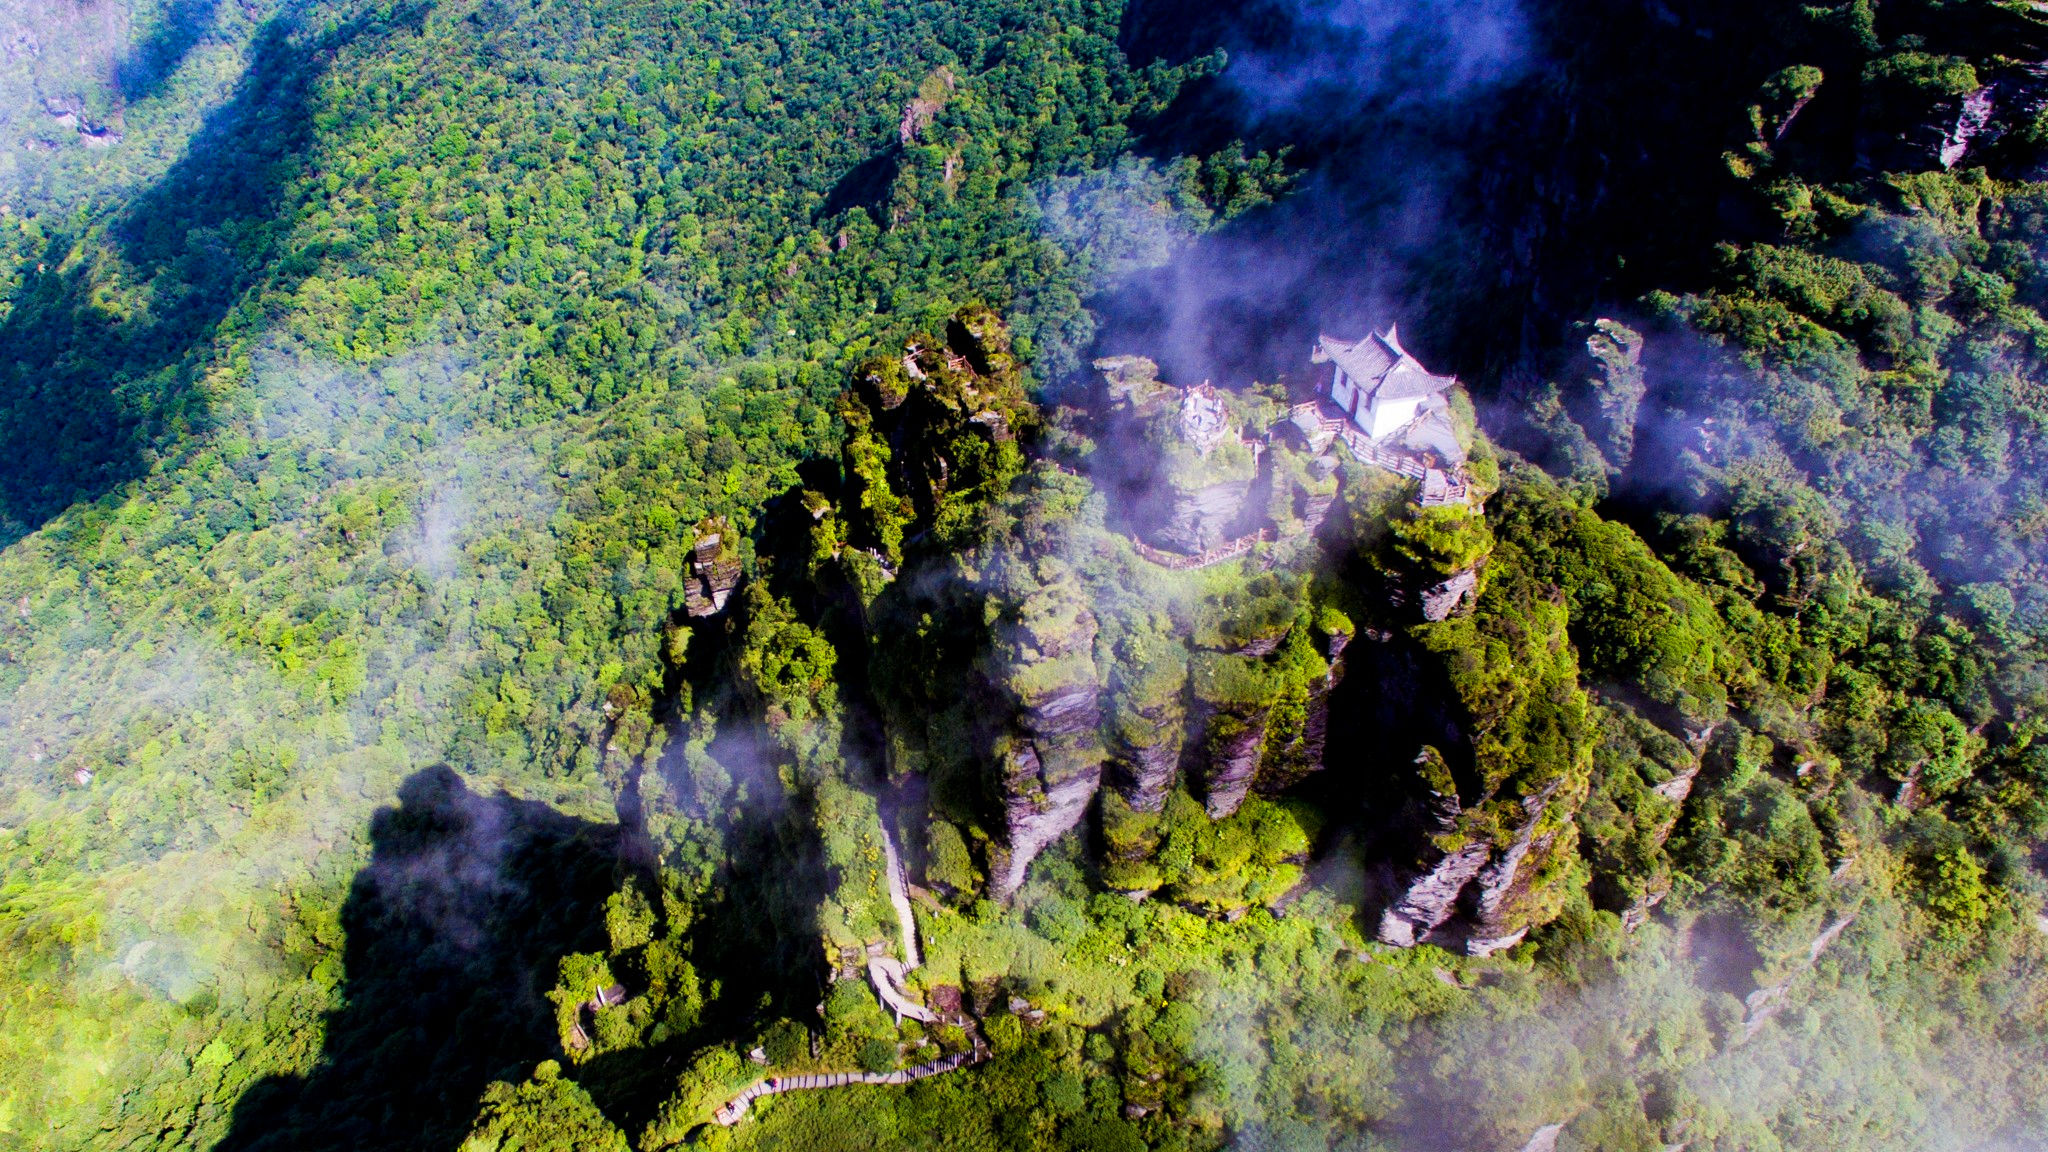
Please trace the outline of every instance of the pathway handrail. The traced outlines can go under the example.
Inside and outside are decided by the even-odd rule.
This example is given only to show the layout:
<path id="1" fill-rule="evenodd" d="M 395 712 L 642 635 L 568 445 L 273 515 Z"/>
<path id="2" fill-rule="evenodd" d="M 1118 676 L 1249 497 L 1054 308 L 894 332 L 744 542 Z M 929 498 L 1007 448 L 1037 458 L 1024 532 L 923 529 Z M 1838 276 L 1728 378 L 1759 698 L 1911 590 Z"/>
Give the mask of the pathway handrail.
<path id="1" fill-rule="evenodd" d="M 764 1077 L 715 1110 L 713 1119 L 722 1126 L 732 1126 L 743 1117 L 752 1101 L 763 1096 L 857 1084 L 899 1085 L 980 1063 L 988 1059 L 988 1050 L 978 1037 L 974 1047 L 968 1051 L 943 1056 L 907 1069 L 900 1069 L 885 1073 L 853 1072 Z"/>

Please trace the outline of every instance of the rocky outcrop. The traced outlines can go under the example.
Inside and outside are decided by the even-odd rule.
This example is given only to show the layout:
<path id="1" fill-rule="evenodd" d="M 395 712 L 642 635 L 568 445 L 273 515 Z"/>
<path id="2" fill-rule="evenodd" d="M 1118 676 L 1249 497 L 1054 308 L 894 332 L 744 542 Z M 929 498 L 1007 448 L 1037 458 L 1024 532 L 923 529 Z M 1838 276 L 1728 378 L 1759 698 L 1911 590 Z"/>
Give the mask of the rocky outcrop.
<path id="1" fill-rule="evenodd" d="M 1319 531 L 1328 519 L 1338 493 L 1338 487 L 1333 478 L 1327 482 L 1313 487 L 1303 486 L 1294 492 L 1294 513 L 1310 532 Z M 1319 467 L 1327 465 L 1329 473 L 1334 473 L 1335 462 L 1327 457 L 1318 457 L 1314 463 Z"/>
<path id="2" fill-rule="evenodd" d="M 1459 895 L 1486 864 L 1492 850 L 1486 842 L 1462 839 L 1459 830 L 1463 809 L 1447 765 L 1434 748 L 1425 748 L 1415 760 L 1422 778 L 1431 790 L 1424 808 L 1428 837 L 1421 865 L 1383 912 L 1377 934 L 1381 942 L 1400 947 L 1413 947 L 1450 919 L 1455 912 Z"/>
<path id="3" fill-rule="evenodd" d="M 1747 996 L 1744 1001 L 1743 1041 L 1752 1040 L 1768 1021 L 1785 1007 L 1788 995 L 1800 975 L 1814 967 L 1822 955 L 1856 919 L 1855 913 L 1837 915 L 1809 945 L 1807 954 L 1793 970 L 1777 982 L 1761 986 Z"/>
<path id="4" fill-rule="evenodd" d="M 1570 821 L 1545 818 L 1553 815 L 1547 811 L 1559 792 L 1563 782 L 1561 778 L 1522 802 L 1522 819 L 1509 842 L 1476 877 L 1476 914 L 1465 946 L 1470 955 L 1485 956 L 1520 943 L 1534 924 L 1525 906 L 1536 875 L 1570 837 Z"/>
<path id="5" fill-rule="evenodd" d="M 1333 631 L 1324 641 L 1322 653 L 1328 665 L 1327 673 L 1311 683 L 1301 725 L 1290 741 L 1279 742 L 1269 738 L 1254 787 L 1262 795 L 1277 795 L 1323 767 L 1329 726 L 1331 697 L 1345 676 L 1344 654 L 1354 635 L 1349 631 Z"/>
<path id="6" fill-rule="evenodd" d="M 1701 765 L 1696 760 L 1692 766 L 1648 790 L 1673 805 L 1668 814 L 1651 829 L 1650 844 L 1660 851 L 1668 841 L 1682 815 L 1684 802 L 1689 796 L 1701 771 Z M 1620 910 L 1624 930 L 1632 932 L 1646 924 L 1652 912 L 1668 894 L 1671 882 L 1669 865 L 1660 861 L 1658 867 L 1643 879 L 1641 892 Z"/>
<path id="7" fill-rule="evenodd" d="M 1039 565 L 1043 585 L 1027 595 L 998 635 L 996 681 L 1015 703 L 1014 728 L 998 747 L 999 786 L 1005 822 L 1004 842 L 994 854 L 991 890 L 998 899 L 1010 897 L 1022 884 L 1031 861 L 1046 847 L 1079 823 L 1102 779 L 1100 682 L 1092 652 L 1098 625 L 1074 581 L 1051 560 Z"/>
<path id="8" fill-rule="evenodd" d="M 1252 489 L 1249 480 L 1229 480 L 1190 490 L 1170 489 L 1161 497 L 1158 528 L 1152 533 L 1153 541 L 1159 548 L 1191 555 L 1219 547 L 1235 537 L 1234 528 L 1241 520 Z"/>
<path id="9" fill-rule="evenodd" d="M 1944 169 L 1952 169 L 1964 159 L 1976 139 L 1984 134 L 1992 119 L 1995 103 L 1995 89 L 1985 85 L 1963 96 L 1955 121 L 1944 134 L 1938 157 Z"/>
<path id="10" fill-rule="evenodd" d="M 941 67 L 921 84 L 917 95 L 906 103 L 899 118 L 898 135 L 901 145 L 907 148 L 918 143 L 923 133 L 943 110 L 948 98 L 957 86 L 957 80 L 950 68 Z"/>
<path id="11" fill-rule="evenodd" d="M 1584 421 L 1610 472 L 1619 473 L 1628 469 L 1633 457 L 1639 408 L 1647 390 L 1647 379 L 1641 361 L 1646 341 L 1639 332 L 1608 318 L 1595 319 L 1587 331 L 1581 367 L 1587 395 Z"/>
<path id="12" fill-rule="evenodd" d="M 1668 895 L 1671 885 L 1671 866 L 1661 853 L 1675 829 L 1704 766 L 1704 753 L 1718 725 L 1710 724 L 1702 728 L 1687 731 L 1682 744 L 1687 757 L 1668 779 L 1649 787 L 1649 792 L 1670 805 L 1648 829 L 1648 843 L 1659 852 L 1657 865 L 1640 879 L 1638 892 L 1619 910 L 1625 930 L 1632 932 L 1647 922 L 1651 913 Z M 1597 865 L 1601 853 L 1592 853 Z"/>
<path id="13" fill-rule="evenodd" d="M 1166 799 L 1174 784 L 1183 744 L 1181 723 L 1177 714 L 1152 716 L 1139 713 L 1140 723 L 1153 722 L 1141 733 L 1151 741 L 1140 744 L 1127 735 L 1117 741 L 1111 760 L 1114 771 L 1113 782 L 1118 792 L 1133 810 L 1140 813 L 1155 814 L 1163 810 Z"/>
<path id="14" fill-rule="evenodd" d="M 1027 742 L 1014 747 L 1004 760 L 1003 781 L 1006 843 L 996 850 L 992 894 L 1005 900 L 1022 886 L 1030 863 L 1040 852 L 1078 824 L 1100 783 L 1100 762 L 1076 757 L 1043 757 L 1037 746 Z"/>
<path id="15" fill-rule="evenodd" d="M 2048 64 L 2042 63 L 2042 25 L 2037 15 L 1985 4 L 1948 23 L 1943 32 L 1977 44 L 1951 59 L 1955 65 L 1932 84 L 1909 68 L 1891 68 L 1881 59 L 1865 80 L 1860 122 L 1855 137 L 1858 165 L 1868 170 L 1921 170 L 1934 163 L 1947 170 L 1982 166 L 2001 178 L 2038 179 L 2043 171 L 2041 152 L 2034 144 L 2034 125 L 2048 103 Z"/>
<path id="16" fill-rule="evenodd" d="M 1399 947 L 1411 947 L 1421 942 L 1453 916 L 1460 894 L 1485 865 L 1491 853 L 1490 846 L 1482 842 L 1464 844 L 1454 851 L 1436 853 L 1433 865 L 1407 883 L 1398 899 L 1383 912 L 1377 935 L 1381 942 Z"/>
<path id="17" fill-rule="evenodd" d="M 1541 879 L 1576 848 L 1575 830 L 1563 801 L 1565 781 L 1561 778 L 1514 806 L 1520 811 L 1503 844 L 1482 832 L 1499 818 L 1468 812 L 1457 797 L 1448 767 L 1434 750 L 1426 748 L 1417 761 L 1421 776 L 1432 790 L 1425 806 L 1429 836 L 1420 862 L 1380 917 L 1379 941 L 1404 948 L 1432 940 L 1461 944 L 1470 955 L 1485 956 L 1517 944 L 1544 914 L 1532 904 Z"/>
<path id="18" fill-rule="evenodd" d="M 1457 614 L 1470 611 L 1476 599 L 1477 570 L 1467 569 L 1452 575 L 1443 581 L 1422 591 L 1420 601 L 1423 618 L 1429 622 L 1441 622 Z"/>
<path id="19" fill-rule="evenodd" d="M 736 536 L 730 524 L 721 519 L 708 521 L 699 526 L 684 587 L 686 614 L 695 619 L 712 616 L 723 610 L 734 588 L 738 585 L 743 571 Z"/>
<path id="20" fill-rule="evenodd" d="M 1204 803 L 1211 819 L 1224 819 L 1236 813 L 1249 792 L 1260 767 L 1268 721 L 1264 713 L 1241 714 L 1225 712 L 1212 717 L 1206 741 L 1207 762 L 1204 777 Z"/>
<path id="21" fill-rule="evenodd" d="M 1111 401 L 1111 419 L 1098 430 L 1109 447 L 1093 469 L 1098 479 L 1121 494 L 1113 511 L 1132 535 L 1153 548 L 1187 557 L 1208 553 L 1269 527 L 1271 486 L 1262 482 L 1267 451 L 1261 428 L 1248 426 L 1240 394 L 1203 384 L 1181 389 L 1159 381 L 1155 363 L 1140 357 L 1114 357 L 1096 361 Z M 1306 477 L 1318 496 L 1336 491 L 1332 470 Z"/>
<path id="22" fill-rule="evenodd" d="M 1128 632 L 1109 655 L 1113 702 L 1107 726 L 1112 782 L 1119 797 L 1132 812 L 1150 816 L 1160 813 L 1177 782 L 1187 729 L 1186 717 L 1188 669 L 1186 649 L 1172 635 Z"/>

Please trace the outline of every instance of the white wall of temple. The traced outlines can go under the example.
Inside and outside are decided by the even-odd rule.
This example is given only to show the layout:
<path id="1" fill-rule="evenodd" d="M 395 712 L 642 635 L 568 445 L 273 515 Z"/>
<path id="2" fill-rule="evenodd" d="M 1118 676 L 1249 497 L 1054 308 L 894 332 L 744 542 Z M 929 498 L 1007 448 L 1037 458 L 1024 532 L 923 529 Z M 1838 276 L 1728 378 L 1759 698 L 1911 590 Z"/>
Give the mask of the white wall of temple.
<path id="1" fill-rule="evenodd" d="M 1330 394 L 1333 402 L 1348 413 L 1354 409 L 1357 393 L 1356 387 L 1340 366 L 1334 369 L 1334 376 Z"/>
<path id="2" fill-rule="evenodd" d="M 1422 402 L 1422 397 L 1410 397 L 1398 399 L 1375 401 L 1366 417 L 1358 421 L 1372 439 L 1380 439 L 1400 429 L 1414 419 Z"/>

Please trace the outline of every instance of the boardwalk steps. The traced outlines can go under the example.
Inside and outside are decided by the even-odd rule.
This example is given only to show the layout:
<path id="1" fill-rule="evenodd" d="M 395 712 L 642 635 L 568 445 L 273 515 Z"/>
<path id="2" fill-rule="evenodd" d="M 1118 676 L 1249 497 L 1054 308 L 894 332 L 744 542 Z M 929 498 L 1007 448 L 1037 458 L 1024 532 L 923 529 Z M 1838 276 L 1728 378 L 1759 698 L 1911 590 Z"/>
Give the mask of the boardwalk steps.
<path id="1" fill-rule="evenodd" d="M 824 1089 L 856 1084 L 899 1085 L 980 1063 L 987 1059 L 988 1050 L 978 1042 L 971 1051 L 952 1054 L 908 1068 L 885 1073 L 851 1072 L 788 1075 L 763 1078 L 714 1111 L 714 1120 L 722 1126 L 731 1126 L 743 1118 L 753 1100 L 765 1096 L 794 1091 Z"/>
<path id="2" fill-rule="evenodd" d="M 1271 541 L 1273 537 L 1270 531 L 1262 530 L 1257 533 L 1242 537 L 1196 555 L 1185 555 L 1165 552 L 1136 540 L 1132 541 L 1133 547 L 1141 557 L 1153 563 L 1172 570 L 1189 570 L 1207 567 L 1248 554 L 1257 544 Z"/>
<path id="3" fill-rule="evenodd" d="M 1297 426 L 1312 420 L 1317 430 L 1310 435 L 1312 445 L 1319 448 L 1333 440 L 1341 442 L 1358 461 L 1422 482 L 1430 470 L 1422 461 L 1406 453 L 1387 449 L 1376 443 L 1351 421 L 1327 413 L 1319 402 L 1309 402 L 1291 407 L 1289 414 L 1297 419 Z M 1469 487 L 1459 469 L 1457 474 L 1444 473 L 1445 486 L 1441 492 L 1433 493 L 1429 503 L 1464 502 L 1469 496 Z"/>

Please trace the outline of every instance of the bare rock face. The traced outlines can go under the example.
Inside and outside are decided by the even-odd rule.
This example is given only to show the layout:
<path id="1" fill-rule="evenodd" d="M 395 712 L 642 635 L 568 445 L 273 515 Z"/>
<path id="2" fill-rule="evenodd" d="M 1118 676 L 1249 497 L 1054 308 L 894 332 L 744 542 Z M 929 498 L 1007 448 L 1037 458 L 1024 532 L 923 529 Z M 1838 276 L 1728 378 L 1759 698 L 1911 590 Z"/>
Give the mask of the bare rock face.
<path id="1" fill-rule="evenodd" d="M 1868 101 L 1856 134 L 1858 163 L 1878 169 L 1917 170 L 1936 163 L 1946 170 L 1983 165 L 1995 175 L 2039 179 L 2039 149 L 2001 147 L 2001 141 L 2017 134 L 2022 141 L 2048 101 L 2048 68 L 2044 68 L 2037 51 L 2027 51 L 2012 59 L 1980 58 L 1963 72 L 1975 78 L 1972 87 L 1924 86 L 1899 75 L 1875 78 L 1875 101 Z M 1983 11 L 1971 10 L 1967 23 L 1978 25 L 1966 34 L 1989 43 L 2032 43 L 2038 34 L 2037 11 L 2020 14 L 2000 6 L 1985 6 Z"/>
<path id="2" fill-rule="evenodd" d="M 1030 862 L 1046 847 L 1079 823 L 1101 781 L 1104 757 L 1099 732 L 1102 715 L 1100 682 L 1092 652 L 1098 623 L 1072 580 L 1053 576 L 1016 607 L 1012 622 L 998 631 L 996 681 L 1015 703 L 1014 733 L 999 747 L 999 786 L 1005 818 L 1005 838 L 992 870 L 992 895 L 1005 900 L 1022 886 Z"/>
<path id="3" fill-rule="evenodd" d="M 1689 760 L 1668 779 L 1651 787 L 1649 791 L 1671 805 L 1667 814 L 1648 829 L 1650 845 L 1661 850 L 1674 832 L 1687 801 L 1704 767 L 1704 752 L 1718 725 L 1710 724 L 1703 728 L 1686 732 L 1685 746 L 1690 755 Z M 1668 894 L 1671 882 L 1669 866 L 1656 869 L 1645 879 L 1642 890 L 1622 908 L 1620 913 L 1625 930 L 1632 932 L 1646 923 L 1651 913 Z"/>
<path id="4" fill-rule="evenodd" d="M 1423 591 L 1420 596 L 1423 618 L 1430 622 L 1441 622 L 1456 614 L 1471 611 L 1476 599 L 1477 573 L 1472 568 L 1454 574 L 1442 582 Z"/>
<path id="5" fill-rule="evenodd" d="M 1383 912 L 1377 934 L 1381 942 L 1400 947 L 1413 947 L 1454 916 L 1460 895 L 1491 857 L 1491 846 L 1483 841 L 1457 842 L 1457 832 L 1463 810 L 1447 765 L 1434 749 L 1426 748 L 1416 762 L 1432 791 L 1426 809 L 1430 835 L 1421 868 L 1407 881 L 1401 893 Z"/>
<path id="6" fill-rule="evenodd" d="M 1954 123 L 1944 132 L 1937 156 L 1945 169 L 1953 169 L 1969 152 L 1974 141 L 1985 134 L 1991 123 L 1996 104 L 1994 87 L 1986 86 L 1976 89 L 1962 98 Z"/>
<path id="7" fill-rule="evenodd" d="M 1434 938 L 1461 942 L 1469 955 L 1486 956 L 1519 943 L 1533 925 L 1556 911 L 1539 907 L 1542 879 L 1577 848 L 1576 829 L 1570 818 L 1576 810 L 1577 791 L 1567 792 L 1565 777 L 1554 780 L 1540 791 L 1521 800 L 1505 843 L 1478 833 L 1460 803 L 1447 766 L 1432 748 L 1417 759 L 1421 774 L 1433 790 L 1428 803 L 1429 845 L 1420 867 L 1382 915 L 1378 936 L 1383 943 L 1406 947 Z"/>
<path id="8" fill-rule="evenodd" d="M 1466 946 L 1469 955 L 1485 956 L 1519 944 L 1533 924 L 1525 906 L 1534 877 L 1561 846 L 1568 850 L 1575 844 L 1570 821 L 1545 820 L 1546 811 L 1558 794 L 1562 781 L 1555 781 L 1543 791 L 1522 801 L 1524 817 L 1506 847 L 1476 876 L 1476 914 Z"/>
<path id="9" fill-rule="evenodd" d="M 1026 742 L 1014 746 L 1004 758 L 1003 781 L 1006 842 L 996 850 L 991 891 L 996 898 L 1005 900 L 1021 888 L 1033 858 L 1079 823 L 1100 782 L 1101 762 L 1063 756 L 1049 763 L 1034 744 Z"/>
<path id="10" fill-rule="evenodd" d="M 1269 720 L 1263 712 L 1247 716 L 1223 711 L 1212 718 L 1207 739 L 1208 762 L 1204 778 L 1205 807 L 1211 819 L 1224 819 L 1234 814 L 1241 806 L 1257 775 Z"/>
<path id="11" fill-rule="evenodd" d="M 1408 883 L 1400 898 L 1383 912 L 1377 935 L 1381 942 L 1399 947 L 1411 947 L 1423 940 L 1452 917 L 1461 893 L 1485 865 L 1491 854 L 1490 846 L 1482 842 L 1475 842 L 1438 856 L 1434 864 Z"/>
<path id="12" fill-rule="evenodd" d="M 739 583 L 742 573 L 741 560 L 736 544 L 737 539 L 731 525 L 721 519 L 700 524 L 685 584 L 685 605 L 687 616 L 698 618 L 712 616 L 723 610 L 733 590 Z"/>
<path id="13" fill-rule="evenodd" d="M 1176 490 L 1166 497 L 1162 525 L 1153 535 L 1159 547 L 1189 555 L 1194 555 L 1220 546 L 1233 538 L 1231 530 L 1241 519 L 1251 492 L 1249 482 L 1229 481 L 1187 491 Z"/>
<path id="14" fill-rule="evenodd" d="M 1135 812 L 1155 814 L 1163 810 L 1166 798 L 1173 787 L 1182 748 L 1182 730 L 1178 717 L 1160 717 L 1153 731 L 1146 734 L 1158 737 L 1153 743 L 1137 744 L 1128 739 L 1119 740 L 1112 757 L 1115 784 L 1118 792 Z"/>

